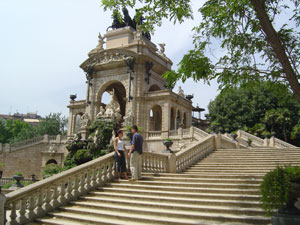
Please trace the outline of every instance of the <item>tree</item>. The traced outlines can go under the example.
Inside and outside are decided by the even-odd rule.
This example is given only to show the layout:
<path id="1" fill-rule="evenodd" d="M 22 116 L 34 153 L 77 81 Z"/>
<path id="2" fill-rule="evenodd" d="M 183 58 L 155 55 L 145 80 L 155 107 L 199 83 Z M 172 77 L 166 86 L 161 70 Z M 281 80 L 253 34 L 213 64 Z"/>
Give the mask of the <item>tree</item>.
<path id="1" fill-rule="evenodd" d="M 221 0 L 207 0 L 198 12 L 202 14 L 203 21 L 194 27 L 194 48 L 186 54 L 178 65 L 178 71 L 170 71 L 165 74 L 165 78 L 173 82 L 180 79 L 184 81 L 188 78 L 192 78 L 197 81 L 203 80 L 208 82 L 216 77 L 221 88 L 235 87 L 241 85 L 246 84 L 250 81 L 265 80 L 284 84 L 292 90 L 300 104 L 300 86 L 299 82 L 300 76 L 299 72 L 300 34 L 298 31 L 300 24 L 300 1 L 298 0 Z M 136 10 L 147 19 L 142 28 L 153 32 L 155 25 L 161 25 L 162 19 L 167 18 L 171 21 L 177 21 L 182 22 L 186 19 L 192 18 L 191 0 L 142 0 L 138 1 L 141 6 Z M 136 7 L 137 0 L 101 0 L 104 9 L 119 10 L 123 7 Z M 217 47 L 225 53 L 213 62 L 209 54 L 211 46 Z"/>
<path id="2" fill-rule="evenodd" d="M 66 132 L 67 119 L 60 113 L 51 113 L 39 122 L 40 123 L 35 127 L 21 120 L 14 120 L 10 119 L 6 120 L 0 120 L 0 143 L 12 143 L 25 140 L 30 139 L 37 136 L 41 136 L 46 134 L 51 135 L 65 134 Z"/>
<path id="3" fill-rule="evenodd" d="M 285 140 L 294 144 L 300 144 L 299 139 L 298 141 L 293 137 L 298 135 L 296 126 L 294 125 L 298 123 L 298 115 L 300 111 L 300 106 L 290 90 L 283 84 L 274 84 L 271 82 L 261 82 L 250 88 L 246 86 L 244 86 L 237 88 L 229 88 L 224 90 L 218 95 L 214 101 L 211 101 L 208 107 L 209 111 L 208 118 L 212 123 L 212 125 L 217 125 L 219 130 L 222 131 L 232 132 L 238 129 L 242 129 L 253 134 L 263 137 L 274 132 L 278 138 Z M 292 134 L 294 130 L 295 135 Z"/>

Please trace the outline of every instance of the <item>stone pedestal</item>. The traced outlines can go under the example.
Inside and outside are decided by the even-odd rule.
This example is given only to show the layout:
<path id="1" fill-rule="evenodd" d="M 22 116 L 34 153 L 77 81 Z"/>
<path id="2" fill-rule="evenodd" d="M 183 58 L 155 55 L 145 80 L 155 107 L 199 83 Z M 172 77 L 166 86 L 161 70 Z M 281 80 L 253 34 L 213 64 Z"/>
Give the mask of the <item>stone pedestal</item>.
<path id="1" fill-rule="evenodd" d="M 6 217 L 5 214 L 5 206 L 6 198 L 4 194 L 0 193 L 0 224 L 5 224 Z"/>

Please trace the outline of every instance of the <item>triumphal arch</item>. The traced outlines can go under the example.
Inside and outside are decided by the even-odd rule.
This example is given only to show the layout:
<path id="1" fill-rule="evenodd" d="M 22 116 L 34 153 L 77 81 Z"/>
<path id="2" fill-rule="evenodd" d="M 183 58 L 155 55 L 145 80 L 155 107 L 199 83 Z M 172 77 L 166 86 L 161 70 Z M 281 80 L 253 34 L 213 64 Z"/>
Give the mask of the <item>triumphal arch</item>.
<path id="1" fill-rule="evenodd" d="M 192 125 L 192 101 L 185 96 L 182 89 L 176 94 L 166 86 L 166 81 L 161 77 L 165 72 L 171 70 L 172 62 L 165 54 L 165 45 L 160 43 L 158 47 L 147 38 L 144 34 L 128 26 L 108 31 L 103 37 L 99 34 L 97 47 L 88 53 L 88 59 L 80 65 L 86 75 L 86 99 L 82 100 L 75 100 L 75 96 L 71 96 L 71 100 L 68 107 L 70 111 L 69 116 L 69 124 L 68 135 L 71 136 L 80 131 L 84 136 L 87 131 L 87 127 L 98 117 L 102 115 L 109 115 L 116 112 L 122 120 L 124 126 L 135 124 L 143 128 L 146 139 L 154 136 L 158 138 L 166 138 L 180 127 L 187 130 Z M 112 105 L 103 103 L 103 92 L 107 92 L 111 94 L 111 102 L 116 102 Z"/>

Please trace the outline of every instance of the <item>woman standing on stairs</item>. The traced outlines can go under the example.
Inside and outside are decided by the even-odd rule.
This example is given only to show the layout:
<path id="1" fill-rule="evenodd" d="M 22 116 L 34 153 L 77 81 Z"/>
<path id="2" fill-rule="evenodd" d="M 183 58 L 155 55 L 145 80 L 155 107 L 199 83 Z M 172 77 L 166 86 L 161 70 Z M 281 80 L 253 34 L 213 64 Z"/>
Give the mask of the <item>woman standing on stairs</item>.
<path id="1" fill-rule="evenodd" d="M 124 131 L 120 130 L 117 132 L 117 136 L 114 140 L 114 148 L 115 152 L 116 164 L 117 178 L 120 179 L 121 177 L 121 172 L 125 173 L 124 174 L 125 179 L 129 179 L 128 178 L 126 170 L 125 149 L 125 144 L 123 140 L 123 132 Z"/>

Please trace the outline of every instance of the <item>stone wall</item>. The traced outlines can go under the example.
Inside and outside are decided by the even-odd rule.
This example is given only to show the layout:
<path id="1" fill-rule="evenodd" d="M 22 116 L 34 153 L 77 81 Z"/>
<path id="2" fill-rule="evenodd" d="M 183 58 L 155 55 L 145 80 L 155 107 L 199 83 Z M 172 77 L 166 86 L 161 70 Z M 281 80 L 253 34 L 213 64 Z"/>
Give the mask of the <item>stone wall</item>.
<path id="1" fill-rule="evenodd" d="M 17 150 L 12 150 L 9 145 L 4 145 L 0 144 L 2 148 L 2 152 L 0 154 L 0 161 L 3 165 L 3 177 L 11 177 L 17 173 L 15 172 L 21 172 L 25 178 L 30 178 L 32 174 L 35 174 L 37 179 L 41 179 L 42 172 L 42 168 L 46 165 L 49 160 L 56 160 L 57 164 L 62 166 L 65 157 L 68 152 L 63 141 L 51 140 L 50 141 L 47 135 L 42 141 L 28 145 L 23 146 L 25 147 L 19 146 Z"/>

